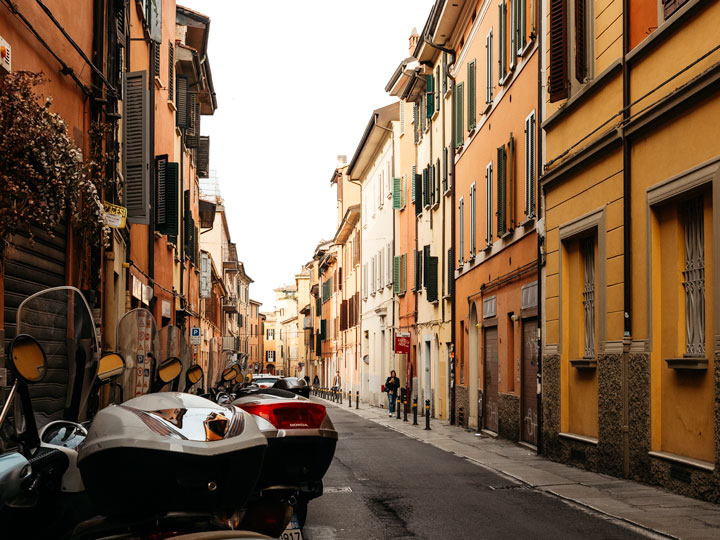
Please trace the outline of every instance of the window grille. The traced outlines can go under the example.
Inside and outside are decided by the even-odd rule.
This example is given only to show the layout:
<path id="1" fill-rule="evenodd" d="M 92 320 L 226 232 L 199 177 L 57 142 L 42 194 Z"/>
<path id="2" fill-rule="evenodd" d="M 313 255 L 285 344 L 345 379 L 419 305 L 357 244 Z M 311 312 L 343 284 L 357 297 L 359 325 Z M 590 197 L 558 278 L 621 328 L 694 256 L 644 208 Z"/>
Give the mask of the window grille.
<path id="1" fill-rule="evenodd" d="M 584 267 L 584 277 L 583 300 L 584 311 L 585 335 L 584 341 L 585 345 L 584 358 L 595 358 L 595 267 L 594 244 L 594 238 L 588 238 L 582 241 L 581 250 Z"/>
<path id="2" fill-rule="evenodd" d="M 682 212 L 684 231 L 685 253 L 685 268 L 683 272 L 683 286 L 685 290 L 686 348 L 686 356 L 705 356 L 705 293 L 703 205 L 702 198 L 696 198 L 683 205 Z"/>

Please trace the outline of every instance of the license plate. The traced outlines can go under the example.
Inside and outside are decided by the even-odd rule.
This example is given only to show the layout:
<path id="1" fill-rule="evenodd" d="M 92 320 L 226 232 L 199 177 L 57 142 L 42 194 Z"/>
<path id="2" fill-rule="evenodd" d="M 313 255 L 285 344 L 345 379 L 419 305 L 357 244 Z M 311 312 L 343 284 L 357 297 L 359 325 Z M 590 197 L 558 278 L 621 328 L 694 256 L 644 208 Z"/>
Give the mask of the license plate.
<path id="1" fill-rule="evenodd" d="M 302 533 L 297 520 L 297 518 L 294 514 L 293 517 L 285 529 L 280 537 L 281 540 L 303 540 Z"/>

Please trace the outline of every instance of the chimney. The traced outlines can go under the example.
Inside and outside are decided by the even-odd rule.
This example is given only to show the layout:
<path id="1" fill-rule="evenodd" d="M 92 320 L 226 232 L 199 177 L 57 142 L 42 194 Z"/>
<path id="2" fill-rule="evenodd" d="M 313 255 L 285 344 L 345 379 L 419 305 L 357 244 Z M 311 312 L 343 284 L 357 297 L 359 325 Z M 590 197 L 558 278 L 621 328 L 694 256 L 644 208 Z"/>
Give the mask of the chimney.
<path id="1" fill-rule="evenodd" d="M 416 27 L 413 27 L 411 34 L 409 38 L 409 56 L 413 56 L 414 52 L 416 48 L 420 37 L 417 31 Z"/>

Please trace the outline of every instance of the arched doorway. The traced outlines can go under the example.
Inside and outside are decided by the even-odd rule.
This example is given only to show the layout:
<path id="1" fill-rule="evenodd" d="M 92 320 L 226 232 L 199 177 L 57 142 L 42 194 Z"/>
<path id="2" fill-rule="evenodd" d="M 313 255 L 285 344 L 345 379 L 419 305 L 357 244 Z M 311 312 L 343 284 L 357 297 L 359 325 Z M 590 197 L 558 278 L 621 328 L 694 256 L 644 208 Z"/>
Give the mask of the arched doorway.
<path id="1" fill-rule="evenodd" d="M 476 304 L 472 302 L 470 307 L 469 328 L 469 344 L 468 348 L 469 370 L 468 376 L 469 384 L 468 398 L 469 402 L 468 426 L 473 427 L 477 427 L 478 411 L 478 361 L 479 357 L 478 350 L 479 346 L 478 333 L 478 320 Z"/>

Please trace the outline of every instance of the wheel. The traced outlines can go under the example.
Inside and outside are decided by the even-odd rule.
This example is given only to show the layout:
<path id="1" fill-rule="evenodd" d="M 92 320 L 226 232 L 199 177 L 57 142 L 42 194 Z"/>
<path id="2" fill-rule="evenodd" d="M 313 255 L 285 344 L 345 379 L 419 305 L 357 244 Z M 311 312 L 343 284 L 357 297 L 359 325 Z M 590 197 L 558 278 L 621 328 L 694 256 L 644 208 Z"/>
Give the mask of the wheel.
<path id="1" fill-rule="evenodd" d="M 306 501 L 298 501 L 294 507 L 294 511 L 298 522 L 298 524 L 301 530 L 303 529 L 307 518 L 308 502 Z"/>

